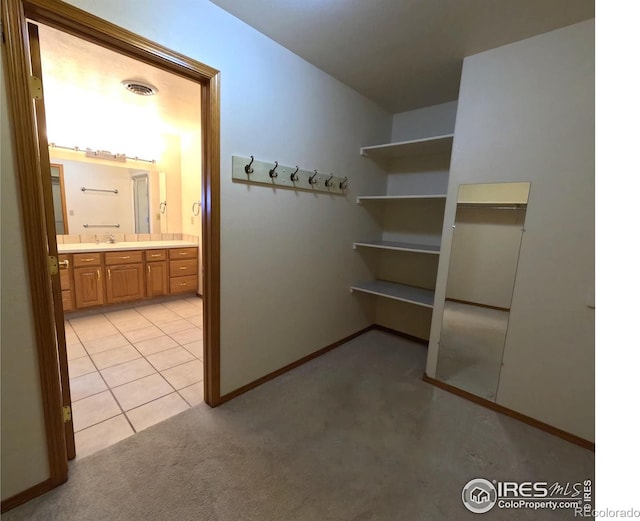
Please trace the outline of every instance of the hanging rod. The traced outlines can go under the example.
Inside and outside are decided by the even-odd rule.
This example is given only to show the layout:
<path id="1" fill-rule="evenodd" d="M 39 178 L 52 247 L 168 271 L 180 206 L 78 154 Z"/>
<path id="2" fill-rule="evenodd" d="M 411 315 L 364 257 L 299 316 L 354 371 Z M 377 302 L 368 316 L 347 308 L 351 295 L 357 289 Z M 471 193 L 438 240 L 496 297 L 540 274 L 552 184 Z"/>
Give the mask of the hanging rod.
<path id="1" fill-rule="evenodd" d="M 95 151 L 89 148 L 82 148 L 77 146 L 71 147 L 59 145 L 55 143 L 49 143 L 49 147 L 80 152 L 85 152 L 86 157 L 94 157 L 100 159 L 123 161 L 127 159 L 142 162 L 147 162 L 153 164 L 157 163 L 155 159 L 145 159 L 135 156 L 128 156 L 125 154 L 112 154 L 106 151 Z"/>
<path id="2" fill-rule="evenodd" d="M 83 224 L 84 229 L 85 228 L 88 228 L 105 227 L 105 228 L 110 227 L 120 228 L 120 224 Z"/>
<path id="3" fill-rule="evenodd" d="M 110 189 L 99 189 L 87 188 L 83 186 L 82 188 L 81 186 L 81 191 L 85 192 L 86 191 L 102 192 L 106 192 L 110 193 L 119 194 L 118 189 L 108 190 Z"/>

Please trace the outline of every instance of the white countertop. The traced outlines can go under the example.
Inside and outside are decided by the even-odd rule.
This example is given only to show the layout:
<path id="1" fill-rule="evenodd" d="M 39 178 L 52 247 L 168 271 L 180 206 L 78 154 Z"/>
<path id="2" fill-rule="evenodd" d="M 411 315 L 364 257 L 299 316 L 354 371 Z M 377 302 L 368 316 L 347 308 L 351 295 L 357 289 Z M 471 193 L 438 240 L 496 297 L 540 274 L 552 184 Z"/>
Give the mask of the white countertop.
<path id="1" fill-rule="evenodd" d="M 60 254 L 73 253 L 96 252 L 121 251 L 154 249 L 173 248 L 198 247 L 198 244 L 190 241 L 180 240 L 167 240 L 165 241 L 150 241 L 128 242 L 104 243 L 86 243 L 58 244 L 58 251 Z"/>

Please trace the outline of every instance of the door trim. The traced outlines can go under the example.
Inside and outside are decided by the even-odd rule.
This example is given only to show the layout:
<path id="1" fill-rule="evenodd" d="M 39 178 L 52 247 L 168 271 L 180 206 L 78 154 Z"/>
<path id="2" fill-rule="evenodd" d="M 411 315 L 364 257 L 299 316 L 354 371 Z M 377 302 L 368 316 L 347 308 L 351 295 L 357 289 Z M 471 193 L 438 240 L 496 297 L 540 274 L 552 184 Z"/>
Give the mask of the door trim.
<path id="1" fill-rule="evenodd" d="M 66 482 L 68 469 L 65 454 L 64 426 L 61 411 L 62 406 L 54 325 L 51 283 L 48 275 L 44 205 L 42 198 L 38 143 L 29 85 L 30 69 L 27 43 L 26 18 L 39 22 L 197 82 L 201 87 L 202 185 L 202 220 L 203 286 L 204 374 L 205 402 L 212 407 L 220 404 L 220 297 L 219 292 L 220 270 L 220 132 L 219 71 L 120 27 L 58 0 L 2 0 L 2 11 L 6 49 L 6 78 L 14 142 L 16 175 L 20 193 L 21 211 L 27 258 L 41 386 L 51 482 L 56 485 Z"/>

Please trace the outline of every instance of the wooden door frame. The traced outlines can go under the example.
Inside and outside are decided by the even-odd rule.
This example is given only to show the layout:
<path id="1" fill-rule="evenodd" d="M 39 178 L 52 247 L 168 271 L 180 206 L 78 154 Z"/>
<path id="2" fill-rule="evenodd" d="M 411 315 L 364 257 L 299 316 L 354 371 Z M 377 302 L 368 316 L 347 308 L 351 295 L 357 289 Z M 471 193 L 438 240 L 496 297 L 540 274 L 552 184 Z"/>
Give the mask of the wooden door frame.
<path id="1" fill-rule="evenodd" d="M 41 387 L 50 476 L 48 480 L 2 502 L 3 512 L 66 481 L 68 469 L 66 455 L 58 363 L 50 277 L 48 273 L 45 218 L 39 151 L 30 85 L 30 67 L 26 19 L 38 22 L 197 82 L 201 87 L 202 183 L 202 219 L 203 279 L 204 380 L 205 402 L 212 407 L 220 404 L 220 296 L 219 291 L 220 269 L 220 134 L 219 71 L 59 0 L 2 0 L 3 35 L 6 47 L 6 77 L 16 170 L 26 251 L 28 273 Z"/>

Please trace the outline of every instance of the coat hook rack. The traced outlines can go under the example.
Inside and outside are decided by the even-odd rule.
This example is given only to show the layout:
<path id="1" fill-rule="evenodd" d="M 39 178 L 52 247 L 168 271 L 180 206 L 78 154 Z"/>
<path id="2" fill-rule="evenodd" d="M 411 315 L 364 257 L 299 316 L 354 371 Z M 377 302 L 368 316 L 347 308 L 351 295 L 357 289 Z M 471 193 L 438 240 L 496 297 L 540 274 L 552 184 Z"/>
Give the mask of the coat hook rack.
<path id="1" fill-rule="evenodd" d="M 246 174 L 250 174 L 254 172 L 253 168 L 251 168 L 252 163 L 253 165 L 254 160 L 254 156 L 250 156 L 251 158 L 251 160 L 249 164 L 245 165 L 244 170 Z"/>
<path id="2" fill-rule="evenodd" d="M 325 181 L 325 186 L 329 188 L 333 187 L 333 183 L 330 181 L 333 179 L 334 175 L 332 174 L 330 174 L 330 177 L 326 180 Z"/>
<path id="3" fill-rule="evenodd" d="M 317 169 L 309 170 L 303 170 L 297 165 L 293 167 L 281 165 L 278 161 L 268 162 L 257 160 L 252 155 L 248 157 L 238 156 L 232 156 L 232 177 L 234 181 L 260 185 L 265 185 L 277 188 L 285 188 L 344 196 L 347 190 L 347 177 L 339 177 L 332 173 L 328 174 L 319 173 Z"/>
<path id="4" fill-rule="evenodd" d="M 272 179 L 277 177 L 278 175 L 276 172 L 277 167 L 278 169 L 278 161 L 275 161 L 275 166 L 271 169 L 269 171 L 269 175 Z"/>

